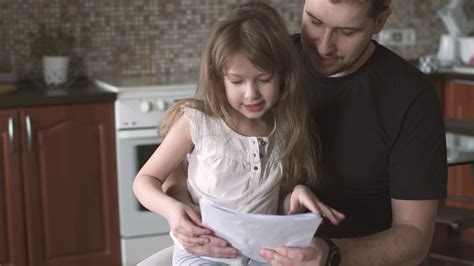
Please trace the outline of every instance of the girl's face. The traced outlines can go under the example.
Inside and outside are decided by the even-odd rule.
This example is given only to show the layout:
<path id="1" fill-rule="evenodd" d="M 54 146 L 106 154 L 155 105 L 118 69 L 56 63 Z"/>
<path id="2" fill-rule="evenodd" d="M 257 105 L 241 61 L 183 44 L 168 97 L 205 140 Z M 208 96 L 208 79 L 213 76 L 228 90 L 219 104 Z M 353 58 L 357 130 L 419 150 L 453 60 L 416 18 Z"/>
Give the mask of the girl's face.
<path id="1" fill-rule="evenodd" d="M 262 71 L 258 69 L 243 55 L 239 53 L 231 57 L 224 72 L 224 82 L 227 99 L 229 103 L 236 112 L 241 114 L 243 118 L 253 120 L 263 118 L 266 113 L 276 104 L 279 98 L 279 94 L 280 80 L 278 75 L 273 73 Z"/>

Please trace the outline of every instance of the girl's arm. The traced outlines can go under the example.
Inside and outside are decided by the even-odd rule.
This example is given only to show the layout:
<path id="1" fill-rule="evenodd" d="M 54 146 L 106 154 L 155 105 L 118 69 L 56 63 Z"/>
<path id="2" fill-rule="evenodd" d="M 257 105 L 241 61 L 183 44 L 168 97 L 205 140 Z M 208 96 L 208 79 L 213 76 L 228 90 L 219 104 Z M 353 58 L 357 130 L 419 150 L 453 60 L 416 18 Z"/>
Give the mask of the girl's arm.
<path id="1" fill-rule="evenodd" d="M 186 116 L 182 115 L 174 124 L 158 148 L 139 171 L 133 183 L 133 190 L 140 203 L 148 209 L 165 217 L 168 221 L 170 225 L 171 231 L 183 234 L 197 235 L 210 234 L 210 230 L 201 227 L 201 219 L 191 207 L 165 194 L 163 191 L 162 185 L 170 173 L 172 173 L 183 161 L 187 153 L 190 152 L 193 146 L 190 133 L 190 124 L 189 120 Z M 205 241 L 195 237 L 196 241 Z M 185 245 L 189 243 L 180 243 Z"/>

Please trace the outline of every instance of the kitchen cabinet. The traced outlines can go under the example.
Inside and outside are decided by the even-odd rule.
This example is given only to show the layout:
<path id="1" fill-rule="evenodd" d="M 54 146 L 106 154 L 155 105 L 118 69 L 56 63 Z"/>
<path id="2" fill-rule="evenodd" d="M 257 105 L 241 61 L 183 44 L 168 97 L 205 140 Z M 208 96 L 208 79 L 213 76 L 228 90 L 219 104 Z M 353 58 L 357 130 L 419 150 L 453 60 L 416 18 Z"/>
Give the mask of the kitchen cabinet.
<path id="1" fill-rule="evenodd" d="M 18 114 L 14 111 L 6 111 L 0 110 L 0 205 L 0 264 L 26 265 L 25 238 L 23 199 L 23 192 L 21 179 L 20 158 L 20 154 L 17 148 L 19 144 L 18 137 L 11 135 L 13 132 L 14 121 L 18 121 Z"/>
<path id="2" fill-rule="evenodd" d="M 91 103 L 62 106 L 32 107 L 0 109 L 0 264 L 1 265 L 120 265 L 120 245 L 118 216 L 113 103 Z"/>
<path id="3" fill-rule="evenodd" d="M 453 119 L 474 120 L 474 81 L 462 80 L 450 80 L 445 82 L 444 87 L 444 118 Z M 474 197 L 474 174 L 470 165 L 451 167 L 448 170 L 448 194 L 463 197 Z M 466 202 L 449 201 L 448 199 L 447 204 L 461 207 L 474 208 L 474 204 Z"/>
<path id="4" fill-rule="evenodd" d="M 446 118 L 473 120 L 474 120 L 474 81 L 462 80 L 449 80 L 444 83 L 444 114 Z"/>
<path id="5" fill-rule="evenodd" d="M 474 120 L 474 81 L 466 80 L 449 80 L 444 82 L 443 90 L 444 104 L 444 114 L 445 118 L 451 119 Z M 450 206 L 461 207 L 472 209 L 474 209 L 474 204 L 471 199 L 474 199 L 474 175 L 473 168 L 469 165 L 460 166 L 450 167 L 448 170 L 448 193 L 452 198 L 454 195 L 454 200 L 447 199 L 444 203 Z M 463 231 L 464 236 L 474 239 L 474 229 L 472 229 Z"/>

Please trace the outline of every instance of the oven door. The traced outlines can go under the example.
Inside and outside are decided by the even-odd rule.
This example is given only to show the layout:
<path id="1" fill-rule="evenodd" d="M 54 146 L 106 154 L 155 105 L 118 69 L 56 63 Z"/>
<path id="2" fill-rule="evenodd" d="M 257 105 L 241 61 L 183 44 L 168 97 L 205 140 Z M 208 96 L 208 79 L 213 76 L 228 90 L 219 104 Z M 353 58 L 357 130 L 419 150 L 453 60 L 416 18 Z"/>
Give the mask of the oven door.
<path id="1" fill-rule="evenodd" d="M 146 129 L 144 130 L 129 130 L 119 131 L 117 135 L 117 156 L 118 174 L 119 196 L 120 224 L 121 233 L 122 237 L 128 237 L 147 236 L 159 234 L 168 234 L 169 228 L 167 221 L 163 217 L 144 208 L 138 201 L 133 193 L 132 188 L 133 180 L 140 169 L 159 145 L 162 141 L 157 135 L 155 129 Z"/>

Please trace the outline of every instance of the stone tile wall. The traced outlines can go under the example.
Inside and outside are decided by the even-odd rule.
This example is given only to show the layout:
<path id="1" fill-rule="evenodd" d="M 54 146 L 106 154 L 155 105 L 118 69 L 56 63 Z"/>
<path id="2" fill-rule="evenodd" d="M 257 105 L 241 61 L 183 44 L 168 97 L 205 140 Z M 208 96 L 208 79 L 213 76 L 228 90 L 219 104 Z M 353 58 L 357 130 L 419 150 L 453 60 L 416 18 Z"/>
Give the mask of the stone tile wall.
<path id="1" fill-rule="evenodd" d="M 14 71 L 23 77 L 36 77 L 40 71 L 40 64 L 30 55 L 30 39 L 27 32 L 34 32 L 41 23 L 51 27 L 60 26 L 74 35 L 77 41 L 73 56 L 75 69 L 93 78 L 102 77 L 129 78 L 154 75 L 166 76 L 169 83 L 179 83 L 191 81 L 196 77 L 199 58 L 200 44 L 211 22 L 233 5 L 245 1 L 239 0 L 222 1 L 218 0 L 78 0 L 0 0 L 0 71 Z M 392 47 L 396 52 L 409 59 L 415 59 L 422 55 L 436 52 L 439 36 L 446 31 L 435 11 L 447 3 L 446 0 L 393 0 L 393 13 L 388 22 L 386 28 L 405 28 L 409 27 L 417 29 L 417 45 L 401 48 Z M 304 0 L 266 0 L 284 16 L 290 32 L 298 32 Z"/>
<path id="2" fill-rule="evenodd" d="M 438 48 L 439 40 L 441 35 L 447 33 L 447 30 L 441 20 L 436 13 L 440 9 L 446 5 L 449 1 L 447 0 L 392 0 L 392 14 L 386 24 L 385 29 L 396 28 L 396 29 L 411 28 L 416 29 L 416 45 L 405 47 L 389 47 L 393 50 L 407 59 L 412 60 L 416 60 L 421 56 L 429 54 L 436 54 Z"/>

